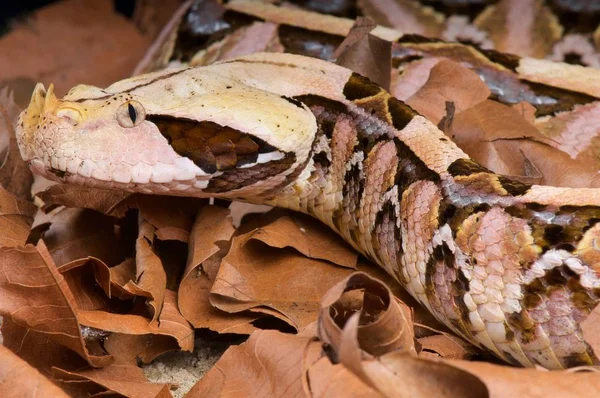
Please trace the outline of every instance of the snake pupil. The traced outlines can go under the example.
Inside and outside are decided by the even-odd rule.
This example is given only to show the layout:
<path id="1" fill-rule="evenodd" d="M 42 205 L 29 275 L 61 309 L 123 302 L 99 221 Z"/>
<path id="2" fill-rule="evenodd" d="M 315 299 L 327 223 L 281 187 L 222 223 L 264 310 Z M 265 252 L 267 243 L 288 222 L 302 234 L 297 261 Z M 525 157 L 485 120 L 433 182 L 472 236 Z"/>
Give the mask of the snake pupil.
<path id="1" fill-rule="evenodd" d="M 135 123 L 137 118 L 137 114 L 135 109 L 133 105 L 129 103 L 128 105 L 128 109 L 129 115 L 133 123 Z"/>

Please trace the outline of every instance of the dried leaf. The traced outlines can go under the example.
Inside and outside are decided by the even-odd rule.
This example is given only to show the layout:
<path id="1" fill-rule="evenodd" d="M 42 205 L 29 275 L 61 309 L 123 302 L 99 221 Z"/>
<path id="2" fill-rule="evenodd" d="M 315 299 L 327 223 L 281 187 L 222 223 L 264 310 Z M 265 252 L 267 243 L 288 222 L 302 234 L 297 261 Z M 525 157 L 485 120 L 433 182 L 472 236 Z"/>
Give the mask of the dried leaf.
<path id="1" fill-rule="evenodd" d="M 310 337 L 302 337 L 280 333 L 275 331 L 255 331 L 246 342 L 238 346 L 231 346 L 214 366 L 189 392 L 186 396 L 191 397 L 242 396 L 249 397 L 280 396 L 306 396 L 309 392 L 303 382 L 304 361 L 305 353 L 313 345 L 321 346 Z"/>
<path id="2" fill-rule="evenodd" d="M 18 25 L 9 33 L 0 38 L 0 53 L 12 55 L 0 58 L 0 68 L 3 72 L 3 79 L 10 79 L 22 76 L 29 76 L 38 81 L 43 80 L 46 86 L 53 81 L 56 87 L 56 96 L 62 96 L 72 87 L 82 82 L 102 87 L 129 76 L 151 42 L 151 37 L 141 35 L 134 25 L 124 17 L 114 12 L 112 3 L 104 1 L 94 2 L 83 2 L 76 0 L 67 0 L 44 7 L 32 14 L 27 24 Z M 33 54 L 44 62 L 31 62 Z"/>
<path id="3" fill-rule="evenodd" d="M 44 191 L 37 194 L 44 203 L 42 209 L 46 211 L 57 206 L 64 206 L 68 207 L 93 209 L 104 214 L 116 217 L 123 217 L 128 209 L 132 194 L 128 192 L 96 189 L 78 185 L 62 184 L 53 185 Z"/>
<path id="4" fill-rule="evenodd" d="M 29 199 L 31 196 L 31 188 L 33 181 L 33 176 L 26 162 L 21 158 L 16 139 L 14 127 L 16 123 L 20 110 L 15 104 L 12 97 L 6 89 L 0 89 L 0 186 L 12 193 L 21 199 Z"/>
<path id="5" fill-rule="evenodd" d="M 474 22 L 477 27 L 487 32 L 494 43 L 494 48 L 502 52 L 537 58 L 543 58 L 551 52 L 553 44 L 561 38 L 563 29 L 557 18 L 545 4 L 543 0 L 526 1 L 518 0 L 501 0 L 497 4 L 490 6 L 477 17 Z"/>
<path id="6" fill-rule="evenodd" d="M 44 244 L 40 243 L 37 247 L 29 245 L 21 248 L 0 247 L 0 265 L 4 271 L 0 275 L 0 314 L 18 324 L 45 335 L 50 339 L 76 352 L 93 366 L 106 366 L 112 361 L 111 357 L 104 354 L 94 355 L 89 352 L 80 331 L 77 315 L 76 301 L 64 278 L 59 272 Z"/>
<path id="7" fill-rule="evenodd" d="M 444 27 L 444 16 L 431 8 L 410 0 L 360 0 L 357 2 L 363 14 L 380 25 L 395 28 L 401 31 L 405 34 L 417 34 L 429 37 L 440 37 Z"/>
<path id="8" fill-rule="evenodd" d="M 156 228 L 156 237 L 161 240 L 178 240 L 187 243 L 194 219 L 199 208 L 209 201 L 205 199 L 178 197 L 172 197 L 145 195 L 136 195 L 136 206 L 139 207 L 142 217 Z"/>
<path id="9" fill-rule="evenodd" d="M 279 248 L 292 247 L 309 258 L 326 260 L 341 266 L 353 269 L 357 268 L 357 253 L 344 241 L 336 235 L 334 231 L 326 227 L 320 222 L 311 217 L 298 213 L 278 210 L 274 210 L 270 215 L 266 216 L 275 218 L 273 222 L 255 230 L 250 238 L 259 240 L 272 247 Z"/>
<path id="10" fill-rule="evenodd" d="M 3 397 L 8 398 L 27 397 L 44 396 L 60 398 L 67 398 L 68 395 L 46 378 L 34 368 L 7 348 L 0 344 L 0 375 L 2 375 L 0 382 L 0 389 L 3 393 Z"/>
<path id="11" fill-rule="evenodd" d="M 551 141 L 524 119 L 514 109 L 493 101 L 487 100 L 455 115 L 450 133 L 452 140 L 476 161 L 495 172 L 516 178 L 523 177 L 529 178 L 537 176 L 528 175 L 532 169 L 543 176 L 539 182 L 544 185 L 578 187 L 600 187 L 600 179 L 596 168 L 592 165 L 572 159 L 565 153 L 549 145 Z M 557 169 L 556 164 L 562 164 Z"/>
<path id="12" fill-rule="evenodd" d="M 144 297 L 148 300 L 148 305 L 153 309 L 152 314 L 152 322 L 156 321 L 160 315 L 163 304 L 167 280 L 166 273 L 160 258 L 154 251 L 152 246 L 154 241 L 156 229 L 149 223 L 140 216 L 139 219 L 139 233 L 135 244 L 136 250 L 136 273 L 135 282 L 131 280 L 125 284 L 124 289 L 132 294 Z"/>
<path id="13" fill-rule="evenodd" d="M 163 398 L 172 397 L 168 385 L 155 383 L 150 383 L 146 378 L 142 370 L 137 366 L 129 364 L 112 364 L 108 366 L 100 369 L 92 368 L 74 371 L 69 371 L 58 368 L 53 368 L 53 373 L 56 379 L 60 380 L 66 383 L 80 383 L 83 381 L 90 381 L 103 387 L 109 392 L 113 392 L 131 398 L 139 398 L 152 397 Z"/>
<path id="14" fill-rule="evenodd" d="M 596 372 L 579 372 L 575 373 L 567 371 L 551 371 L 532 369 L 522 369 L 482 362 L 451 360 L 444 363 L 466 371 L 475 376 L 484 383 L 489 391 L 489 397 L 496 398 L 509 396 L 518 397 L 545 398 L 550 397 L 556 398 L 583 397 L 594 397 L 600 395 L 600 374 Z"/>
<path id="15" fill-rule="evenodd" d="M 457 63 L 449 60 L 441 60 L 432 68 L 427 82 L 412 96 L 405 102 L 412 107 L 428 119 L 437 125 L 446 113 L 445 109 L 447 101 L 454 103 L 456 113 L 463 111 L 487 99 L 491 92 L 487 86 L 476 73 L 469 69 L 464 67 Z"/>
<path id="16" fill-rule="evenodd" d="M 196 328 L 207 328 L 220 333 L 229 333 L 248 334 L 257 329 L 250 323 L 263 316 L 246 312 L 232 314 L 218 310 L 211 305 L 209 299 L 209 294 L 219 268 L 221 260 L 228 251 L 228 243 L 234 232 L 229 210 L 221 207 L 207 205 L 198 212 L 190 237 L 188 260 L 184 274 L 179 287 L 179 308 L 184 317 Z M 218 242 L 225 243 L 224 248 L 219 247 Z"/>
<path id="17" fill-rule="evenodd" d="M 424 352 L 429 353 L 433 352 L 443 358 L 454 359 L 463 359 L 469 356 L 473 353 L 473 349 L 471 345 L 467 343 L 463 340 L 447 333 L 418 338 L 418 342 L 421 346 L 421 351 L 419 355 Z"/>
<path id="18" fill-rule="evenodd" d="M 33 222 L 33 217 L 37 208 L 30 202 L 17 198 L 0 186 L 0 247 L 16 247 L 24 245 L 28 238 L 31 226 Z"/>
<path id="19" fill-rule="evenodd" d="M 388 90 L 390 86 L 391 52 L 391 42 L 387 41 L 369 33 L 377 26 L 369 18 L 358 17 L 354 23 L 346 37 L 333 54 L 337 64 L 343 66 L 368 78 L 382 87 Z"/>
<path id="20" fill-rule="evenodd" d="M 262 217 L 254 223 L 255 229 L 245 226 L 246 230 L 252 229 L 234 238 L 229 252 L 222 262 L 211 290 L 210 301 L 215 307 L 227 312 L 238 312 L 248 310 L 274 315 L 296 329 L 300 329 L 317 319 L 319 303 L 324 292 L 348 274 L 349 270 L 335 266 L 323 261 L 304 257 L 292 248 L 281 249 L 273 248 L 267 245 L 255 235 L 260 234 L 261 222 L 269 221 L 270 217 Z M 289 223 L 284 227 L 272 228 L 268 235 L 284 236 L 290 234 L 301 235 L 302 231 L 292 231 L 300 228 L 295 224 Z M 341 241 L 331 233 L 323 245 L 334 251 Z"/>
<path id="21" fill-rule="evenodd" d="M 116 314 L 103 311 L 78 311 L 78 318 L 81 324 L 87 327 L 112 333 L 103 344 L 119 359 L 119 362 L 124 362 L 123 358 L 131 358 L 139 356 L 144 362 L 149 362 L 157 356 L 172 350 L 193 351 L 194 335 L 193 330 L 177 309 L 177 294 L 166 289 L 164 305 L 158 322 L 151 322 L 142 316 L 127 314 Z M 136 339 L 129 339 L 128 347 L 120 347 L 127 352 L 121 352 L 107 347 L 119 345 L 121 337 L 118 335 L 134 335 L 140 337 Z M 137 340 L 144 343 L 137 345 Z M 117 340 L 114 344 L 111 340 Z"/>
<path id="22" fill-rule="evenodd" d="M 332 345 L 334 349 L 339 350 L 341 343 L 343 326 L 352 316 L 357 315 L 360 323 L 357 327 L 358 341 L 361 349 L 373 355 L 379 356 L 391 351 L 400 350 L 416 354 L 414 343 L 414 334 L 410 308 L 403 303 L 396 300 L 386 285 L 362 272 L 357 272 L 349 276 L 334 286 L 323 296 L 319 318 L 319 335 L 322 340 Z"/>
<path id="23" fill-rule="evenodd" d="M 477 378 L 443 363 L 436 363 L 414 358 L 410 353 L 399 351 L 393 351 L 376 358 L 362 354 L 359 344 L 358 336 L 359 326 L 359 314 L 353 314 L 344 327 L 338 354 L 341 363 L 361 379 L 364 383 L 380 392 L 385 396 L 402 397 L 483 397 L 487 397 L 487 389 Z M 401 390 L 397 386 L 402 386 Z"/>
<path id="24" fill-rule="evenodd" d="M 43 236 L 44 241 L 54 260 L 59 266 L 68 266 L 68 263 L 91 257 L 99 259 L 110 266 L 118 264 L 123 260 L 126 254 L 119 239 L 115 234 L 114 218 L 90 210 L 65 208 L 55 214 L 51 219 L 52 223 Z"/>

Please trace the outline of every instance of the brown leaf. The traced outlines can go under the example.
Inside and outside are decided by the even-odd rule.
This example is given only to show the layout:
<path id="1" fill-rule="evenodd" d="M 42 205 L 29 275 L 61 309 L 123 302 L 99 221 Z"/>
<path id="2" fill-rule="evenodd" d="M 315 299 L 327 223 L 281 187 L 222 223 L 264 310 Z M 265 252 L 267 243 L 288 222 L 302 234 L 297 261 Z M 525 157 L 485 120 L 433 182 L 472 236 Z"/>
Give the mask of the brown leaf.
<path id="1" fill-rule="evenodd" d="M 166 289 L 164 306 L 159 318 L 159 322 L 151 322 L 143 316 L 127 314 L 116 314 L 103 311 L 78 311 L 78 318 L 81 324 L 87 327 L 112 333 L 103 344 L 123 363 L 123 358 L 133 358 L 138 356 L 146 362 L 148 362 L 167 351 L 176 350 L 193 351 L 194 335 L 193 330 L 177 309 L 177 294 Z M 120 335 L 134 335 L 140 337 L 136 339 L 128 339 L 130 345 L 123 348 L 120 344 Z M 109 347 L 119 346 L 128 352 L 119 352 Z M 111 340 L 117 340 L 114 344 Z M 138 345 L 137 342 L 144 342 Z M 146 335 L 151 335 L 149 339 Z"/>
<path id="2" fill-rule="evenodd" d="M 30 199 L 31 195 L 31 188 L 33 181 L 33 176 L 26 162 L 21 158 L 16 139 L 14 127 L 16 123 L 20 110 L 14 103 L 12 96 L 8 93 L 6 89 L 0 89 L 0 186 L 12 193 L 21 199 Z"/>
<path id="3" fill-rule="evenodd" d="M 259 240 L 272 247 L 279 248 L 292 247 L 309 258 L 326 260 L 338 265 L 356 270 L 358 254 L 333 231 L 320 222 L 309 216 L 294 212 L 275 210 L 268 217 L 275 218 L 273 222 L 255 230 L 250 238 Z"/>
<path id="4" fill-rule="evenodd" d="M 355 272 L 334 286 L 323 296 L 319 318 L 319 335 L 322 340 L 332 345 L 334 349 L 339 350 L 342 343 L 342 329 L 346 323 L 353 315 L 357 315 L 360 323 L 357 327 L 358 343 L 361 349 L 373 355 L 379 356 L 391 351 L 400 350 L 416 354 L 414 343 L 414 334 L 410 308 L 403 303 L 395 299 L 386 285 L 362 272 Z"/>
<path id="5" fill-rule="evenodd" d="M 229 210 L 218 206 L 207 205 L 200 209 L 191 232 L 187 265 L 179 287 L 179 295 L 178 300 L 179 308 L 184 317 L 196 328 L 207 328 L 220 333 L 229 333 L 248 334 L 257 329 L 250 323 L 263 316 L 246 312 L 232 314 L 219 310 L 211 305 L 209 299 L 210 290 L 217 274 L 221 260 L 226 254 L 229 248 L 229 242 L 234 232 Z M 217 243 L 221 244 L 222 248 Z"/>
<path id="6" fill-rule="evenodd" d="M 93 366 L 106 366 L 112 361 L 111 357 L 104 354 L 95 355 L 90 353 L 82 336 L 77 318 L 77 312 L 76 301 L 64 278 L 58 271 L 49 253 L 42 242 L 36 247 L 30 245 L 20 248 L 0 247 L 0 265 L 4 271 L 0 275 L 0 314 L 18 324 L 29 328 L 76 352 Z"/>
<path id="7" fill-rule="evenodd" d="M 160 258 L 154 251 L 152 246 L 154 241 L 156 229 L 139 215 L 138 219 L 139 231 L 135 246 L 136 250 L 136 272 L 135 281 L 131 280 L 124 285 L 124 289 L 132 294 L 144 297 L 148 300 L 148 305 L 153 309 L 152 314 L 152 322 L 156 321 L 160 315 L 163 304 L 167 280 L 166 273 Z"/>
<path id="8" fill-rule="evenodd" d="M 238 312 L 247 310 L 270 314 L 288 323 L 296 329 L 300 329 L 317 319 L 319 303 L 323 294 L 333 285 L 348 275 L 349 270 L 335 266 L 321 260 L 307 258 L 290 248 L 282 249 L 272 248 L 255 237 L 262 225 L 272 217 L 257 218 L 254 229 L 248 226 L 242 227 L 250 231 L 234 237 L 230 251 L 222 261 L 210 293 L 210 301 L 216 307 L 227 312 Z M 303 234 L 297 231 L 292 232 L 290 228 L 300 229 L 296 224 L 288 223 L 285 228 L 272 229 L 270 233 L 284 236 L 288 234 Z M 327 237 L 328 241 L 324 245 L 330 245 L 330 250 L 336 250 L 334 246 L 340 243 L 339 239 L 332 234 Z"/>
<path id="9" fill-rule="evenodd" d="M 136 205 L 139 209 L 144 219 L 146 220 L 156 228 L 156 237 L 161 240 L 178 240 L 187 243 L 194 219 L 198 210 L 203 204 L 208 203 L 207 199 L 145 195 L 136 195 Z"/>
<path id="10" fill-rule="evenodd" d="M 0 186 L 0 247 L 16 247 L 24 245 L 28 238 L 31 226 L 33 222 L 33 217 L 37 209 L 32 203 L 18 198 Z"/>
<path id="11" fill-rule="evenodd" d="M 163 398 L 172 397 L 168 385 L 149 382 L 141 369 L 137 365 L 122 364 L 112 364 L 106 367 L 99 369 L 90 368 L 76 371 L 69 371 L 58 368 L 53 368 L 53 373 L 56 379 L 60 380 L 66 383 L 80 383 L 83 381 L 90 381 L 103 387 L 109 392 L 113 392 L 131 398 L 139 398 L 152 397 Z"/>
<path id="12" fill-rule="evenodd" d="M 0 68 L 3 72 L 3 79 L 10 79 L 21 76 L 29 76 L 37 80 L 43 80 L 47 88 L 49 82 L 55 82 L 57 96 L 62 96 L 72 87 L 82 82 L 102 87 L 129 76 L 150 43 L 151 38 L 141 34 L 129 20 L 114 12 L 111 2 L 83 2 L 76 0 L 67 0 L 44 7 L 34 13 L 26 24 L 17 25 L 11 32 L 0 38 L 0 53 L 12 55 L 0 58 Z M 44 62 L 33 61 L 32 54 L 39 60 Z M 56 40 L 46 40 L 50 37 Z"/>
<path id="13" fill-rule="evenodd" d="M 104 214 L 116 217 L 123 217 L 129 208 L 129 201 L 132 194 L 127 192 L 121 191 L 105 190 L 76 185 L 64 184 L 53 185 L 44 191 L 37 194 L 44 203 L 43 210 L 47 210 L 59 206 L 64 206 L 76 208 L 86 208 L 95 210 Z"/>
<path id="14" fill-rule="evenodd" d="M 474 22 L 477 27 L 487 32 L 494 43 L 494 48 L 499 51 L 507 53 L 536 58 L 543 58 L 551 52 L 553 44 L 561 38 L 563 29 L 557 18 L 542 0 L 527 1 L 515 0 L 501 0 L 497 4 L 490 6 L 477 17 Z"/>
<path id="15" fill-rule="evenodd" d="M 118 264 L 125 258 L 125 251 L 119 239 L 115 234 L 114 219 L 94 211 L 83 209 L 66 208 L 53 215 L 49 229 L 42 236 L 55 262 L 60 266 L 68 266 L 68 263 L 91 257 L 99 259 L 110 266 Z"/>
<path id="16" fill-rule="evenodd" d="M 387 41 L 369 33 L 376 27 L 376 24 L 367 18 L 363 17 L 358 17 L 354 23 L 346 37 L 333 54 L 337 64 L 343 66 L 368 78 L 387 90 L 390 88 L 391 50 L 391 42 Z"/>
<path id="17" fill-rule="evenodd" d="M 380 392 L 385 396 L 404 397 L 429 397 L 433 396 L 454 397 L 487 397 L 487 389 L 477 378 L 443 363 L 430 362 L 412 357 L 410 353 L 402 351 L 391 351 L 378 358 L 374 358 L 367 354 L 363 354 L 360 348 L 358 337 L 359 323 L 359 314 L 353 314 L 344 327 L 338 353 L 341 363 L 361 379 L 364 383 Z M 402 386 L 401 390 L 397 386 Z"/>
<path id="18" fill-rule="evenodd" d="M 532 369 L 522 369 L 482 362 L 451 360 L 444 363 L 466 371 L 475 376 L 484 383 L 489 391 L 490 397 L 497 398 L 509 396 L 516 397 L 546 398 L 551 397 L 555 398 L 582 397 L 594 397 L 600 395 L 600 373 L 594 372 L 551 371 Z"/>
<path id="19" fill-rule="evenodd" d="M 441 60 L 432 68 L 427 82 L 413 95 L 405 102 L 432 122 L 437 125 L 446 113 L 445 109 L 447 102 L 453 102 L 457 113 L 467 109 L 482 101 L 486 100 L 490 94 L 490 90 L 476 73 L 469 69 L 464 67 L 457 63 L 449 60 Z"/>
<path id="20" fill-rule="evenodd" d="M 305 353 L 311 345 L 321 345 L 308 337 L 302 337 L 285 334 L 275 331 L 255 331 L 246 342 L 238 346 L 231 346 L 209 372 L 188 392 L 187 397 L 209 397 L 224 396 L 265 397 L 303 396 L 309 393 L 303 382 L 304 359 Z"/>
<path id="21" fill-rule="evenodd" d="M 0 376 L 0 390 L 5 398 L 29 397 L 42 396 L 61 398 L 67 398 L 68 395 L 46 378 L 38 371 L 16 355 L 6 347 L 0 345 Z"/>
<path id="22" fill-rule="evenodd" d="M 443 14 L 436 12 L 431 8 L 410 0 L 360 0 L 357 2 L 363 14 L 380 25 L 395 28 L 401 31 L 405 34 L 417 34 L 429 37 L 439 37 L 444 29 L 444 18 Z"/>
<path id="23" fill-rule="evenodd" d="M 430 336 L 419 338 L 418 342 L 421 346 L 421 350 L 420 354 L 424 352 L 429 353 L 433 352 L 443 358 L 454 359 L 464 359 L 471 355 L 474 351 L 470 344 L 459 338 L 447 333 L 443 333 Z"/>
<path id="24" fill-rule="evenodd" d="M 600 179 L 594 166 L 572 159 L 565 153 L 549 145 L 551 141 L 518 114 L 517 110 L 494 101 L 486 100 L 465 111 L 455 115 L 450 132 L 452 140 L 476 161 L 497 173 L 515 177 L 537 177 L 531 174 L 531 170 L 544 176 L 537 183 L 545 185 L 577 187 L 600 187 Z M 559 169 L 556 164 L 562 164 Z"/>

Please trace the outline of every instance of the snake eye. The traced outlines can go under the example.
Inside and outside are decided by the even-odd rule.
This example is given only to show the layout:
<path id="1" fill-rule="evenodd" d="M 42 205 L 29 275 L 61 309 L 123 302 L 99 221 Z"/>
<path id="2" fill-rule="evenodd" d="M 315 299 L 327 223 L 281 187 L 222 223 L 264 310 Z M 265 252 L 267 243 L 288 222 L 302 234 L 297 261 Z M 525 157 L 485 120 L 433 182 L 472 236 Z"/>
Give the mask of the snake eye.
<path id="1" fill-rule="evenodd" d="M 75 126 L 80 122 L 82 118 L 81 113 L 77 110 L 73 108 L 62 108 L 57 111 L 57 116 L 62 119 L 67 121 L 73 125 Z"/>
<path id="2" fill-rule="evenodd" d="M 130 128 L 134 127 L 138 125 L 144 121 L 146 116 L 144 107 L 138 101 L 132 100 L 122 104 L 118 109 L 116 115 L 118 124 L 122 127 L 126 128 Z"/>

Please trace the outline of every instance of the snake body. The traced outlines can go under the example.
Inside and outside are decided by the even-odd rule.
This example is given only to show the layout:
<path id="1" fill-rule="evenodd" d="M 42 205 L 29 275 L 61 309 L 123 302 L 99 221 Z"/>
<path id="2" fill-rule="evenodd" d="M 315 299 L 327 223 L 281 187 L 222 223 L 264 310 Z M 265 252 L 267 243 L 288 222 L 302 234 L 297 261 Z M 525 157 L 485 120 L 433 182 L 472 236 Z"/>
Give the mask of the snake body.
<path id="1" fill-rule="evenodd" d="M 526 366 L 539 365 L 554 369 L 599 362 L 583 339 L 579 325 L 595 307 L 600 296 L 600 190 L 560 188 L 523 184 L 495 174 L 474 162 L 433 124 L 365 77 L 326 61 L 291 54 L 259 53 L 203 67 L 160 71 L 121 81 L 105 89 L 81 85 L 74 88 L 61 100 L 38 84 L 28 108 L 19 116 L 17 137 L 22 156 L 36 173 L 58 181 L 103 188 L 169 195 L 229 198 L 284 207 L 311 214 L 332 228 L 361 253 L 385 269 L 442 322 L 469 341 L 511 363 Z"/>

